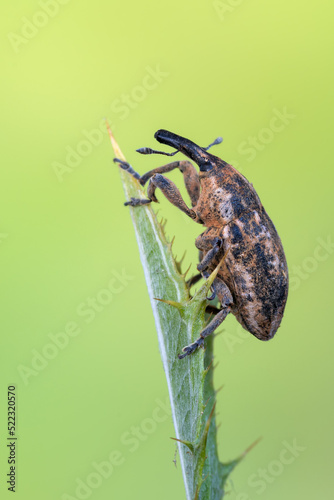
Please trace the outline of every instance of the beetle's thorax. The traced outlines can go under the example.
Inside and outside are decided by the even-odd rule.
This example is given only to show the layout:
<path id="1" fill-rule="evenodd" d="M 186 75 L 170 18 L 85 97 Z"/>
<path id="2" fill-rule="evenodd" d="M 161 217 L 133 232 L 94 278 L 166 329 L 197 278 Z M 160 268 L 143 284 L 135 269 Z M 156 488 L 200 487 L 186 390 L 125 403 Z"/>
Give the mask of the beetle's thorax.
<path id="1" fill-rule="evenodd" d="M 201 185 L 201 193 L 197 204 L 194 210 L 206 227 L 220 227 L 229 223 L 240 216 L 244 212 L 261 207 L 260 201 L 252 185 L 237 171 L 230 165 L 220 160 L 220 162 L 214 165 L 212 170 L 205 172 L 200 172 L 199 176 Z"/>

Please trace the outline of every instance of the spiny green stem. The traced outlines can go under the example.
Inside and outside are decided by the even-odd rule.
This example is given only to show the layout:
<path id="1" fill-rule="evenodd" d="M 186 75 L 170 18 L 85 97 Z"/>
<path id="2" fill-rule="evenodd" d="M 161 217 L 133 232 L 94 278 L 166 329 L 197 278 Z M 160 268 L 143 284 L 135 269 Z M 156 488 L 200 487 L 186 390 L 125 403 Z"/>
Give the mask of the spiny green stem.
<path id="1" fill-rule="evenodd" d="M 213 338 L 206 340 L 206 350 L 199 349 L 192 355 L 179 361 L 178 356 L 184 346 L 188 345 L 198 338 L 200 331 L 205 327 L 205 316 L 206 298 L 215 275 L 211 276 L 191 299 L 184 277 L 181 273 L 180 264 L 175 262 L 171 250 L 172 243 L 166 241 L 163 228 L 158 222 L 155 214 L 149 205 L 129 207 L 135 231 L 158 334 L 160 351 L 168 387 L 176 436 L 187 497 L 188 500 L 221 500 L 224 493 L 224 485 L 228 475 L 240 459 L 225 465 L 218 461 L 216 439 L 215 404 L 215 392 L 213 386 L 213 369 L 212 365 L 213 353 Z M 142 187 L 136 179 L 119 167 L 126 199 L 145 197 Z M 125 159 L 108 126 L 110 138 L 116 157 L 124 161 Z"/>

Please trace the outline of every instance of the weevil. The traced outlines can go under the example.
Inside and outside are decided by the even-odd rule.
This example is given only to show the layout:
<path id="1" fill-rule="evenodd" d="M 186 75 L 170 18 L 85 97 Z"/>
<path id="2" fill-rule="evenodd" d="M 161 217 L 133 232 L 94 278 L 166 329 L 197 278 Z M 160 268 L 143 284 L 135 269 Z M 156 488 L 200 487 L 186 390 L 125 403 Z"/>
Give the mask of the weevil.
<path id="1" fill-rule="evenodd" d="M 161 143 L 175 148 L 174 152 L 168 153 L 147 148 L 141 148 L 136 151 L 142 154 L 161 154 L 172 156 L 180 152 L 197 164 L 199 168 L 199 174 L 189 160 L 176 161 L 154 169 L 141 176 L 127 163 L 115 158 L 114 161 L 136 178 L 144 186 L 148 180 L 147 199 L 139 199 L 133 198 L 124 204 L 135 207 L 158 201 L 155 192 L 158 187 L 168 200 L 193 220 L 206 227 L 205 231 L 197 237 L 195 244 L 200 252 L 200 261 L 197 267 L 199 274 L 190 281 L 189 286 L 202 277 L 207 278 L 216 267 L 220 264 L 218 273 L 212 284 L 212 299 L 217 296 L 221 308 L 215 310 L 215 316 L 200 333 L 200 337 L 194 342 L 183 348 L 183 354 L 177 356 L 181 359 L 192 353 L 199 347 L 204 347 L 204 339 L 215 331 L 231 312 L 243 327 L 260 340 L 269 340 L 274 336 L 281 323 L 288 295 L 288 269 L 282 243 L 273 223 L 267 214 L 252 184 L 231 165 L 208 152 L 209 147 L 222 142 L 220 137 L 207 147 L 201 147 L 189 140 L 176 134 L 161 129 L 156 132 L 154 137 Z M 162 175 L 178 168 L 183 175 L 185 186 L 190 198 L 192 207 L 188 207 L 175 184 Z"/>

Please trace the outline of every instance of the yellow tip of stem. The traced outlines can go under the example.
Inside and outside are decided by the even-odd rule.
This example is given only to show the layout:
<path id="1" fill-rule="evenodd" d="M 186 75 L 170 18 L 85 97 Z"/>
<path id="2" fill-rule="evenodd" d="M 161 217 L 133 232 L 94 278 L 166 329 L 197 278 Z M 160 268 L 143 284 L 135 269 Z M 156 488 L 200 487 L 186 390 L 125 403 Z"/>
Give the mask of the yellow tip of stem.
<path id="1" fill-rule="evenodd" d="M 106 125 L 106 126 L 114 152 L 115 156 L 120 159 L 124 161 L 126 161 L 125 157 L 122 152 L 111 130 L 109 123 L 107 119 L 105 119 Z"/>

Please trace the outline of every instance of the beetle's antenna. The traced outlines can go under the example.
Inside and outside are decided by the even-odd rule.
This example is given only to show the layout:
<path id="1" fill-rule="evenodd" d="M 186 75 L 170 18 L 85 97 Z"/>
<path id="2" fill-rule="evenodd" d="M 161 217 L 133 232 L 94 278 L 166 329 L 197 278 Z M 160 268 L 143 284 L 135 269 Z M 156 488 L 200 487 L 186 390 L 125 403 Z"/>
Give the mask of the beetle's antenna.
<path id="1" fill-rule="evenodd" d="M 152 149 L 147 147 L 143 147 L 136 150 L 138 152 L 145 155 L 152 154 L 160 154 L 168 156 L 173 156 L 179 152 L 179 150 L 174 151 L 173 153 L 169 153 L 155 150 Z M 222 143 L 223 139 L 222 137 L 219 137 L 215 139 L 215 141 L 208 146 L 202 149 L 206 151 L 212 147 L 213 146 Z"/>
<path id="2" fill-rule="evenodd" d="M 152 149 L 147 147 L 143 147 L 136 150 L 138 152 L 145 155 L 152 154 L 160 154 L 168 156 L 173 156 L 179 152 L 179 150 L 174 151 L 176 152 L 170 153 L 154 150 Z"/>
<path id="3" fill-rule="evenodd" d="M 223 138 L 222 137 L 218 137 L 218 139 L 217 137 L 213 143 L 211 143 L 208 147 L 202 148 L 207 151 L 207 150 L 211 148 L 212 146 L 217 145 L 223 142 Z"/>

